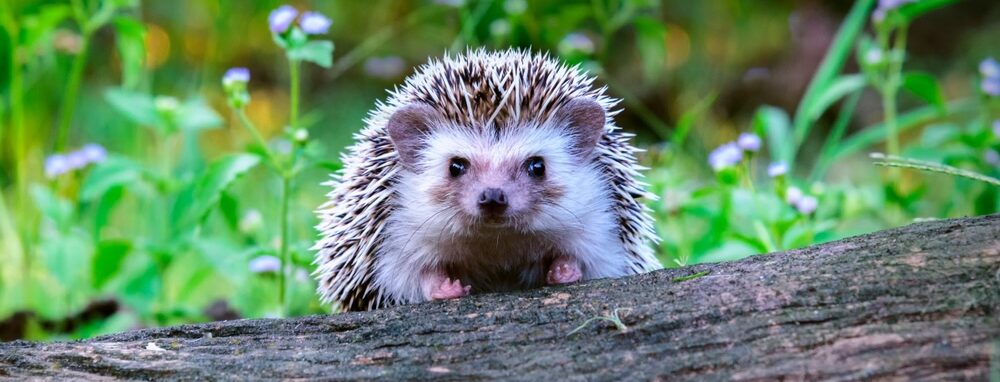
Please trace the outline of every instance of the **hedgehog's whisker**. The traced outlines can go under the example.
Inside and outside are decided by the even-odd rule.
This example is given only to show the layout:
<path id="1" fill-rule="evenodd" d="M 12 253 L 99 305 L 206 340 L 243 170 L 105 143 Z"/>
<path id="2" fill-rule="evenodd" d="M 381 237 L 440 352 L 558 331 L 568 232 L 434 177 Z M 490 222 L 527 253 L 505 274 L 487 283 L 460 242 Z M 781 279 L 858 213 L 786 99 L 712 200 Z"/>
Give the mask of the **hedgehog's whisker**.
<path id="1" fill-rule="evenodd" d="M 447 207 L 440 209 L 431 215 L 420 224 L 417 229 L 413 231 L 407 240 L 404 244 L 403 248 L 401 250 L 402 253 L 404 253 L 409 243 L 418 232 L 423 229 L 424 226 L 432 219 L 438 215 L 449 210 Z"/>
<path id="2" fill-rule="evenodd" d="M 572 211 L 558 203 L 546 202 L 542 204 L 550 205 L 559 208 L 573 216 L 580 225 L 576 228 L 581 228 L 586 226 L 586 225 L 579 216 Z M 550 214 L 548 215 L 554 218 L 556 217 Z M 544 209 L 540 209 L 539 211 L 544 211 Z"/>

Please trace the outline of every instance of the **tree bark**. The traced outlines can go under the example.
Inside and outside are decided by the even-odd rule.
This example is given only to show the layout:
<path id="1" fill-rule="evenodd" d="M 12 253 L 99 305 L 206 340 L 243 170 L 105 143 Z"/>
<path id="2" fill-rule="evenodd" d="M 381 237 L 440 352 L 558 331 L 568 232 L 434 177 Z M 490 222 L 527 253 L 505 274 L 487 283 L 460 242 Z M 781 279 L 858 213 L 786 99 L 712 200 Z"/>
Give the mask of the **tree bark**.
<path id="1" fill-rule="evenodd" d="M 793 251 L 757 256 L 737 262 L 695 266 L 618 279 L 610 279 L 517 293 L 477 295 L 462 299 L 397 307 L 378 311 L 287 319 L 242 320 L 133 331 L 77 342 L 45 343 L 16 342 L 0 344 L 0 377 L 172 379 L 320 378 L 324 379 L 569 380 L 757 380 L 790 379 L 820 380 L 920 379 L 951 380 L 1000 378 L 1000 215 L 920 223 Z M 605 320 L 589 320 L 618 310 L 624 330 Z"/>

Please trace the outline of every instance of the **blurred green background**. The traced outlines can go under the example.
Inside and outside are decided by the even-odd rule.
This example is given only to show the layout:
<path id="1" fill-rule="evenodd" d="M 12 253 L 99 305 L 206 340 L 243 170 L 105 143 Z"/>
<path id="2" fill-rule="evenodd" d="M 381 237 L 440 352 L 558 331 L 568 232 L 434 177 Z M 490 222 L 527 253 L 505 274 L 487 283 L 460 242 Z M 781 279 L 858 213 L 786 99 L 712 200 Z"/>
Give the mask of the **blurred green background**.
<path id="1" fill-rule="evenodd" d="M 333 21 L 328 33 L 294 37 L 269 30 L 268 16 L 282 1 L 0 0 L 0 324 L 0 340 L 82 338 L 131 328 L 244 317 L 278 317 L 331 312 L 317 300 L 311 275 L 314 209 L 324 201 L 328 176 L 339 168 L 339 155 L 377 100 L 430 58 L 474 48 L 521 47 L 549 53 L 593 73 L 612 96 L 624 99 L 617 124 L 635 133 L 650 188 L 661 198 L 647 202 L 657 220 L 659 258 L 666 267 L 737 259 L 756 254 L 795 248 L 927 219 L 996 213 L 1000 199 L 995 178 L 1000 174 L 1000 66 L 989 57 L 1000 57 L 1000 3 L 988 0 L 856 1 L 765 1 L 733 0 L 705 2 L 633 0 L 553 1 L 502 0 L 398 1 L 290 1 L 298 11 L 317 11 Z M 295 44 L 333 42 L 332 61 L 295 55 Z M 231 67 L 249 68 L 250 83 L 223 89 L 222 76 Z M 232 101 L 248 94 L 249 104 L 235 108 Z M 888 152 L 889 158 L 869 158 L 871 152 Z"/>

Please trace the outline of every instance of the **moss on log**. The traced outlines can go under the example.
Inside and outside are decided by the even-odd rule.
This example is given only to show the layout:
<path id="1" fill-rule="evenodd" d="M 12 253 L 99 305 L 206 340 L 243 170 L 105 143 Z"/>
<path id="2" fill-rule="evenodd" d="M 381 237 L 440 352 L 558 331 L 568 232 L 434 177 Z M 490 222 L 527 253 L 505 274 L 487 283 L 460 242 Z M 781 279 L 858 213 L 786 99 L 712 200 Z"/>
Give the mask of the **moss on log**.
<path id="1" fill-rule="evenodd" d="M 757 256 L 736 262 L 666 270 L 643 275 L 517 293 L 478 295 L 458 300 L 397 307 L 378 311 L 288 319 L 242 320 L 134 331 L 76 342 L 48 343 L 15 342 L 0 344 L 0 377 L 173 379 L 318 378 L 330 379 L 571 380 L 669 379 L 748 380 L 797 379 L 866 380 L 890 377 L 943 380 L 967 379 L 986 380 L 1000 370 L 1000 215 L 915 224 L 793 251 Z M 609 317 L 616 309 L 622 327 L 596 317 Z"/>

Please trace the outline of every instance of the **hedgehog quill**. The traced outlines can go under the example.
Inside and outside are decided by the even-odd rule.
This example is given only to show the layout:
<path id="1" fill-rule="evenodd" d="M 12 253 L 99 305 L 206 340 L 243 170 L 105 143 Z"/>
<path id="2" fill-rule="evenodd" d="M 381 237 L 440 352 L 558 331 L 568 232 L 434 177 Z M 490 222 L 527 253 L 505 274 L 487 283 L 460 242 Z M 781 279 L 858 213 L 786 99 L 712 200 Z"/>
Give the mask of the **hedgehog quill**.
<path id="1" fill-rule="evenodd" d="M 641 273 L 661 268 L 649 245 L 656 240 L 651 217 L 639 199 L 653 197 L 644 188 L 630 137 L 613 123 L 617 101 L 605 95 L 605 88 L 594 88 L 593 78 L 546 55 L 517 50 L 493 52 L 478 50 L 433 61 L 421 67 L 370 113 L 365 126 L 342 157 L 344 169 L 333 177 L 328 201 L 318 209 L 320 238 L 315 245 L 319 292 L 324 302 L 339 304 L 343 310 L 369 310 L 386 306 L 463 297 L 471 293 L 499 292 Z"/>

